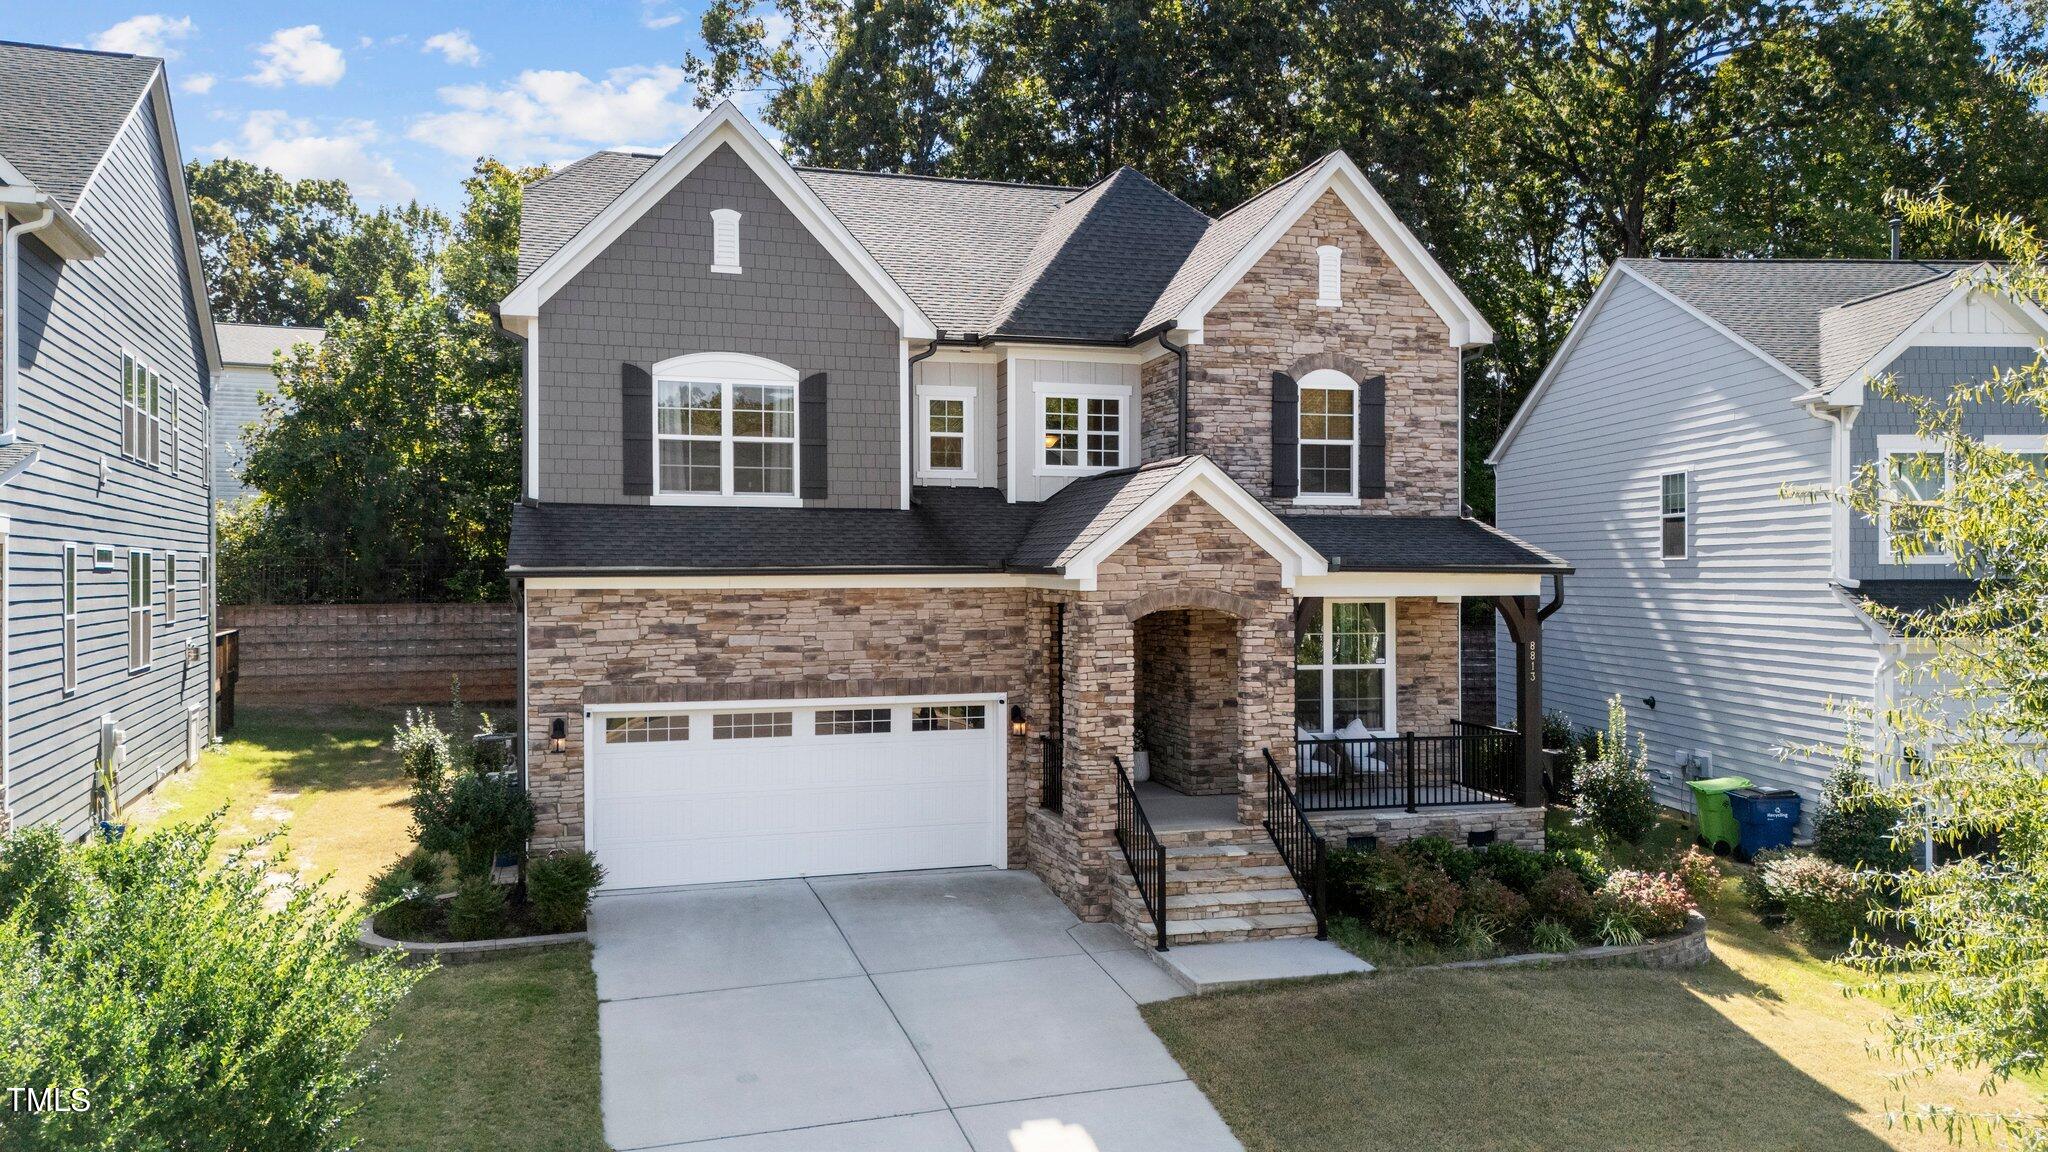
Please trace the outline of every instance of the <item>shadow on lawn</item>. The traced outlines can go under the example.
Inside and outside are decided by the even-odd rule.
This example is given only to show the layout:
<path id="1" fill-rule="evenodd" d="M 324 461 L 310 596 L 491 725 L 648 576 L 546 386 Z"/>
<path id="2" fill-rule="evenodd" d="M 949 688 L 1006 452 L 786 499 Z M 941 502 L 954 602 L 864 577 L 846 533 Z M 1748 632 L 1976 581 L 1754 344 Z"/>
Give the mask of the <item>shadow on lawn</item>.
<path id="1" fill-rule="evenodd" d="M 292 791 L 311 789 L 333 791 L 386 786 L 400 779 L 403 771 L 393 750 L 394 729 L 406 719 L 407 707 L 293 706 L 243 707 L 234 730 L 226 735 L 225 756 L 262 760 L 261 769 L 274 788 Z M 428 708 L 444 729 L 463 741 L 477 730 L 478 710 L 466 707 L 458 717 L 446 705 Z"/>
<path id="2" fill-rule="evenodd" d="M 1617 969 L 1392 974 L 1338 983 L 1173 1001 L 1145 1008 L 1147 1018 L 1252 1151 L 1341 1147 L 1348 1150 L 1605 1149 L 1651 1150 L 1802 1149 L 1878 1152 L 1895 1146 L 1855 1121 L 1869 1110 L 1817 1081 L 1721 1014 L 1706 997 L 1759 996 L 1764 991 L 1719 963 L 1691 974 Z"/>

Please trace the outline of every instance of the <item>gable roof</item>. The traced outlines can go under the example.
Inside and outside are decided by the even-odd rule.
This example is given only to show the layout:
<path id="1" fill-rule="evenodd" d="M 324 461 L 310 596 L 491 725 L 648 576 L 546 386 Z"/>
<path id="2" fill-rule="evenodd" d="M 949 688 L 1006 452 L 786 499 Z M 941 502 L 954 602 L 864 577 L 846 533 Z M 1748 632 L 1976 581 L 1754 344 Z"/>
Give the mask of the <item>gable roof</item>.
<path id="1" fill-rule="evenodd" d="M 159 61 L 146 57 L 0 41 L 0 131 L 0 155 L 19 175 L 56 200 L 67 211 L 74 209 L 100 162 L 148 90 L 159 69 Z"/>
<path id="2" fill-rule="evenodd" d="M 232 366 L 253 366 L 269 368 L 279 352 L 288 350 L 300 344 L 319 344 L 325 336 L 322 327 L 223 323 L 216 324 L 223 365 Z"/>
<path id="3" fill-rule="evenodd" d="M 1205 311 L 1326 191 L 1334 190 L 1448 322 L 1458 344 L 1489 341 L 1491 328 L 1341 151 L 1325 156 L 1214 221 L 1133 169 L 1121 168 L 1086 188 L 801 168 L 790 169 L 935 326 L 951 337 L 1020 338 L 1090 344 L 1129 344 L 1174 327 L 1194 329 Z M 528 187 L 522 209 L 520 272 L 523 286 L 665 159 L 650 153 L 603 152 L 580 160 Z"/>

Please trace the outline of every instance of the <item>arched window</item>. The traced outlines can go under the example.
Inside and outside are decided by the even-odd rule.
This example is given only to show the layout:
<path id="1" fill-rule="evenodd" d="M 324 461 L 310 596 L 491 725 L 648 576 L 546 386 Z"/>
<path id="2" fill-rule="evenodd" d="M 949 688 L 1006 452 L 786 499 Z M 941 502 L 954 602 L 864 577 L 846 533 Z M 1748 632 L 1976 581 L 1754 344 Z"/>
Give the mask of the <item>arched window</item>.
<path id="1" fill-rule="evenodd" d="M 1298 500 L 1351 500 L 1357 496 L 1358 410 L 1358 386 L 1350 377 L 1335 369 L 1319 369 L 1303 375 L 1299 381 L 1299 476 Z"/>
<path id="2" fill-rule="evenodd" d="M 700 501 L 708 497 L 754 500 L 794 499 L 798 492 L 798 374 L 794 368 L 759 357 L 728 353 L 707 353 L 676 357 L 654 365 L 654 495 Z"/>
<path id="3" fill-rule="evenodd" d="M 1335 308 L 1341 306 L 1341 292 L 1342 250 L 1335 245 L 1318 246 L 1318 296 L 1317 303 L 1319 307 Z"/>
<path id="4" fill-rule="evenodd" d="M 740 212 L 730 209 L 717 209 L 710 212 L 713 223 L 713 258 L 711 269 L 715 272 L 737 274 L 741 272 L 739 233 Z"/>

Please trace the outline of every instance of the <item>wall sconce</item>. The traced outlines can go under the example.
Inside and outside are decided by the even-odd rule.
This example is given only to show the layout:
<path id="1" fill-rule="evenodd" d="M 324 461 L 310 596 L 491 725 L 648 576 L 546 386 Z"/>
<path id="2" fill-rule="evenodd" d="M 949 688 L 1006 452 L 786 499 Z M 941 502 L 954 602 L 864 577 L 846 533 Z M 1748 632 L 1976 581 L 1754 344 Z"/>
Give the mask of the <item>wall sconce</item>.
<path id="1" fill-rule="evenodd" d="M 566 751 L 566 736 L 567 730 L 566 721 L 561 718 L 556 718 L 550 724 L 550 750 L 555 753 L 561 753 Z"/>
<path id="2" fill-rule="evenodd" d="M 1010 709 L 1010 729 L 1013 736 L 1024 737 L 1028 731 L 1026 715 L 1021 706 L 1012 705 Z"/>

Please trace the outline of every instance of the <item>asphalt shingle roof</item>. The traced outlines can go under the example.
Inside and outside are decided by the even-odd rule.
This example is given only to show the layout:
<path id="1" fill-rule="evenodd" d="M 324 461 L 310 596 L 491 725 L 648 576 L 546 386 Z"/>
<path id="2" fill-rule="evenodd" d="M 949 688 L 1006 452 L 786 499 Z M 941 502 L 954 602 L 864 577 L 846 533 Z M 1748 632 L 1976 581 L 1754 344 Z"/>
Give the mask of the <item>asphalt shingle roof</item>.
<path id="1" fill-rule="evenodd" d="M 1955 274 L 1974 265 L 1970 262 L 1901 260 L 1724 260 L 1655 258 L 1624 260 L 1627 268 L 1708 316 L 1817 385 L 1823 384 L 1823 317 L 1828 311 L 1903 289 L 1953 283 Z M 1839 350 L 1825 357 L 1832 368 L 1874 339 L 1873 355 L 1919 314 L 1900 320 L 1894 309 L 1881 306 L 1829 324 L 1840 327 Z M 1898 324 L 1880 339 L 1875 336 L 1892 322 Z"/>
<path id="2" fill-rule="evenodd" d="M 1892 623 L 1894 632 L 1910 632 L 1915 619 L 1936 613 L 1968 600 L 1976 594 L 1979 582 L 1964 578 L 1864 580 L 1853 590 L 1853 594 L 1894 612 L 1903 614 L 1904 619 Z"/>
<path id="3" fill-rule="evenodd" d="M 796 173 L 937 327 L 951 336 L 1027 336 L 1090 343 L 1121 343 L 1172 320 L 1285 205 L 1295 190 L 1323 167 L 1319 160 L 1214 221 L 1131 168 L 1122 168 L 1085 189 L 799 167 Z M 601 151 L 527 187 L 523 204 L 519 274 L 523 281 L 661 158 L 652 153 Z"/>
<path id="4" fill-rule="evenodd" d="M 277 353 L 301 343 L 318 344 L 324 337 L 324 328 L 232 323 L 223 322 L 215 325 L 223 365 L 270 367 Z"/>
<path id="5" fill-rule="evenodd" d="M 514 509 L 508 564 L 514 575 L 607 571 L 694 573 L 784 571 L 1059 571 L 1199 459 L 1186 457 L 1076 480 L 1042 503 L 1010 503 L 993 488 L 914 488 L 911 509 L 750 508 L 567 504 L 519 505 Z M 1292 529 L 1345 571 L 1555 571 L 1568 569 L 1564 562 L 1474 520 L 1451 517 L 1319 515 L 1282 517 Z"/>
<path id="6" fill-rule="evenodd" d="M 88 181 L 162 65 L 156 58 L 0 41 L 0 155 L 67 210 L 75 209 Z"/>

